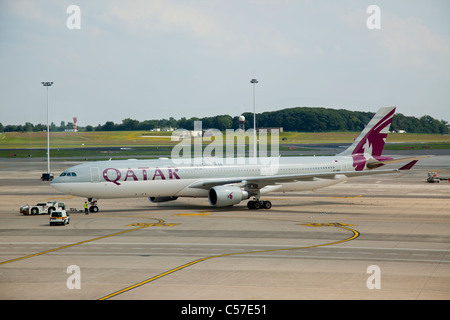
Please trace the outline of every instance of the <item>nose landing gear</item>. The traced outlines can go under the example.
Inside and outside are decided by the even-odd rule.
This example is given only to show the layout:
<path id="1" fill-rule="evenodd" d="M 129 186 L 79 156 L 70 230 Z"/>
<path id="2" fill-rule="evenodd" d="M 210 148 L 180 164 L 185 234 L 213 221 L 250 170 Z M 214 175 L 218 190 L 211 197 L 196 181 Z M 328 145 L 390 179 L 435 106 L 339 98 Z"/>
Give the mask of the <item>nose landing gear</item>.
<path id="1" fill-rule="evenodd" d="M 98 206 L 97 205 L 97 199 L 92 198 L 88 198 L 89 206 L 90 206 L 89 208 L 89 212 L 93 213 L 97 213 L 99 210 Z"/>

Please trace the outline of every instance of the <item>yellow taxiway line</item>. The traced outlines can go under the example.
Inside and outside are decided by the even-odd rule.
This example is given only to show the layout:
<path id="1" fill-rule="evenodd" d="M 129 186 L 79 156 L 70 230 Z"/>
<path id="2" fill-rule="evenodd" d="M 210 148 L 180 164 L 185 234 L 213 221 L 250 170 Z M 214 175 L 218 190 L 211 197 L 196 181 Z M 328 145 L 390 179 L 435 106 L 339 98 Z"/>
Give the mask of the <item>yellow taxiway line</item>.
<path id="1" fill-rule="evenodd" d="M 111 234 L 95 238 L 86 240 L 79 242 L 60 247 L 59 247 L 41 252 L 17 258 L 0 262 L 0 265 L 9 263 L 26 259 L 49 253 L 68 248 L 87 243 L 103 239 L 130 232 L 134 231 L 154 225 L 164 225 L 164 221 L 159 219 L 155 219 L 153 220 L 158 220 L 158 222 L 154 224 L 138 224 L 138 227 L 133 229 L 121 231 L 116 233 Z"/>
<path id="2" fill-rule="evenodd" d="M 248 254 L 263 253 L 281 251 L 296 250 L 319 247 L 327 246 L 347 242 L 355 239 L 361 234 L 356 230 L 352 229 L 348 227 L 349 225 L 338 223 L 325 223 L 321 224 L 314 224 L 314 227 L 325 227 L 330 226 L 348 230 L 348 231 L 352 232 L 352 236 L 342 240 L 322 244 L 307 246 L 277 249 L 273 249 L 253 251 L 235 253 L 231 253 L 212 256 L 202 258 L 190 262 L 150 278 L 138 283 L 105 296 L 100 298 L 99 300 L 106 300 L 151 282 L 173 273 L 198 263 L 204 261 L 217 258 L 239 255 Z"/>

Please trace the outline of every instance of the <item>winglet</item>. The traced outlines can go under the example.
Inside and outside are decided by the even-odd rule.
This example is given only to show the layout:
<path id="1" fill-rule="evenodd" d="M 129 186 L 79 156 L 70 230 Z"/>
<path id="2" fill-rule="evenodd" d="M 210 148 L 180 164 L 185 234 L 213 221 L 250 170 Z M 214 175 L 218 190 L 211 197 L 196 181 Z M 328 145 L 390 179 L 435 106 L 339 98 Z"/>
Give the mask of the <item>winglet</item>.
<path id="1" fill-rule="evenodd" d="M 408 163 L 404 166 L 398 169 L 399 170 L 410 170 L 418 161 L 419 160 L 414 160 Z"/>

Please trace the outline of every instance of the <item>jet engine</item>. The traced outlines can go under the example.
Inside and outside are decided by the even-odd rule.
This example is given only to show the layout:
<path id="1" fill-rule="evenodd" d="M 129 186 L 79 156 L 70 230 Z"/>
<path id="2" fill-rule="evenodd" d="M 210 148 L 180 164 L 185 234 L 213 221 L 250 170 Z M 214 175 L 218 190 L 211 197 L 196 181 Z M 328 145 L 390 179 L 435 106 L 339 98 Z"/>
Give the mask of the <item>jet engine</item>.
<path id="1" fill-rule="evenodd" d="M 179 197 L 171 196 L 164 196 L 162 197 L 151 197 L 147 198 L 152 202 L 155 203 L 171 201 L 175 200 Z"/>
<path id="2" fill-rule="evenodd" d="M 245 191 L 238 187 L 228 186 L 215 186 L 209 190 L 209 194 L 208 199 L 211 205 L 218 207 L 229 206 L 240 203 L 242 200 L 250 198 L 247 191 Z"/>

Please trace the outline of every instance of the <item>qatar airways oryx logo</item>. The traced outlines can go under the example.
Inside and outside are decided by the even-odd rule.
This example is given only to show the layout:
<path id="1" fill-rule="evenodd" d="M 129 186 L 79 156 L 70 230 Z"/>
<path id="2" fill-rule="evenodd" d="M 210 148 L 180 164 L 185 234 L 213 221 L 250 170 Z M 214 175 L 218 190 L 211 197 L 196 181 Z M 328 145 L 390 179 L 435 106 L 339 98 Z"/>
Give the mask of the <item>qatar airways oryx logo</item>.
<path id="1" fill-rule="evenodd" d="M 179 143 L 173 147 L 171 154 L 171 158 L 174 165 L 211 166 L 220 166 L 240 164 L 250 164 L 256 166 L 262 175 L 272 175 L 278 173 L 279 159 L 279 129 L 260 129 L 256 132 L 252 129 L 247 130 L 237 129 L 238 130 L 228 129 L 225 132 L 225 136 L 219 129 L 211 129 L 203 130 L 201 121 L 194 121 L 194 131 L 182 129 L 175 130 L 172 135 L 171 140 Z M 270 148 L 270 157 L 268 151 Z"/>
<path id="2" fill-rule="evenodd" d="M 354 149 L 352 153 L 353 162 L 353 166 L 356 171 L 362 171 L 365 167 L 368 160 L 372 158 L 376 159 L 380 157 L 382 153 L 385 142 L 388 132 L 389 127 L 392 121 L 393 116 L 396 110 L 394 109 L 391 111 L 374 125 L 372 129 L 361 139 Z"/>
<path id="3" fill-rule="evenodd" d="M 226 197 L 229 199 L 233 199 L 233 192 L 232 192 Z"/>
<path id="4" fill-rule="evenodd" d="M 364 169 L 367 162 L 370 158 L 373 152 L 371 143 L 370 143 L 369 139 L 366 139 L 366 143 L 362 146 L 362 152 L 360 153 L 356 153 L 352 154 L 353 160 L 353 167 L 354 165 L 356 171 L 360 171 Z"/>

